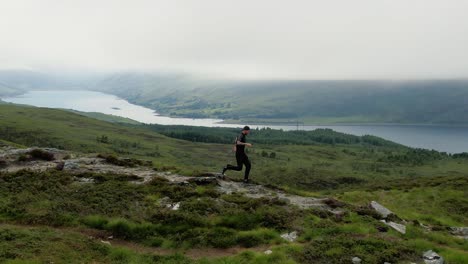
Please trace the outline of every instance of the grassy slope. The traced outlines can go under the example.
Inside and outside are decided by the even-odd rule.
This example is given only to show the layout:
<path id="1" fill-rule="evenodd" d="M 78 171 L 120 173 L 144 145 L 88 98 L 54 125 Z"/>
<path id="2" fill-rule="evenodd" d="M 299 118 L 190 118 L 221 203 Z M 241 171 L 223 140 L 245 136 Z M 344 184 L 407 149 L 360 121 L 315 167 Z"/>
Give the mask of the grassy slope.
<path id="1" fill-rule="evenodd" d="M 270 183 L 296 189 L 334 196 L 357 205 L 362 205 L 372 199 L 376 199 L 403 217 L 427 224 L 446 226 L 468 226 L 468 217 L 462 206 L 467 204 L 467 164 L 465 160 L 445 159 L 432 161 L 421 165 L 396 164 L 376 161 L 380 157 L 385 157 L 389 150 L 385 148 L 371 148 L 360 146 L 334 146 L 328 145 L 306 146 L 264 146 L 256 146 L 255 151 L 250 154 L 254 163 L 253 179 L 265 183 Z M 60 110 L 4 105 L 0 105 L 0 139 L 24 145 L 54 146 L 84 152 L 111 152 L 153 160 L 157 167 L 176 167 L 186 173 L 195 173 L 199 171 L 213 170 L 232 158 L 229 145 L 195 143 L 169 138 L 142 128 L 124 126 L 100 121 Z M 426 234 L 416 227 L 410 227 L 410 240 L 406 242 L 419 250 L 434 248 L 445 254 L 454 263 L 463 263 L 468 257 L 462 250 L 468 246 L 442 232 Z M 331 234 L 346 234 L 358 232 L 368 232 L 368 220 L 351 216 L 348 226 L 338 223 L 332 224 L 324 220 L 316 219 L 310 223 L 310 228 L 319 233 L 306 233 L 302 239 L 306 244 Z M 277 153 L 277 159 L 263 158 L 259 153 L 264 150 Z M 328 247 L 339 250 L 341 241 L 339 235 Z M 96 138 L 107 134 L 111 143 L 99 143 Z M 365 182 L 347 183 L 351 180 L 360 179 Z M 94 250 L 83 249 L 89 255 Z M 127 252 L 133 258 L 141 258 Z M 250 138 L 255 143 L 255 134 Z M 241 177 L 238 173 L 232 173 L 236 177 Z M 394 232 L 389 235 L 399 237 Z M 102 256 L 106 260 L 108 252 Z"/>
<path id="2" fill-rule="evenodd" d="M 141 124 L 141 123 L 132 119 L 118 116 L 112 115 L 103 114 L 98 112 L 84 112 L 73 110 L 66 110 L 68 111 L 96 119 L 103 121 L 114 123 L 128 124 L 135 125 Z"/>
<path id="3" fill-rule="evenodd" d="M 100 121 L 64 111 L 51 109 L 0 105 L 0 130 L 3 134 L 2 138 L 19 144 L 56 147 L 84 152 L 108 152 L 153 160 L 158 167 L 176 167 L 186 173 L 191 174 L 196 172 L 217 170 L 228 162 L 234 162 L 230 145 L 196 143 L 170 138 L 139 127 L 131 127 Z M 368 180 L 378 177 L 387 179 L 394 178 L 448 175 L 466 175 L 467 165 L 459 160 L 443 159 L 416 166 L 377 161 L 381 158 L 385 158 L 396 149 L 347 145 L 340 146 L 320 145 L 299 146 L 295 145 L 257 145 L 249 152 L 254 165 L 253 179 L 265 183 L 280 185 L 289 185 L 293 187 L 316 191 L 324 188 L 330 183 L 347 185 L 339 179 L 346 177 Z M 276 159 L 265 158 L 261 155 L 263 151 L 276 153 Z M 109 139 L 109 143 L 100 143 L 95 139 L 105 134 Z M 255 133 L 250 139 L 255 144 Z"/>

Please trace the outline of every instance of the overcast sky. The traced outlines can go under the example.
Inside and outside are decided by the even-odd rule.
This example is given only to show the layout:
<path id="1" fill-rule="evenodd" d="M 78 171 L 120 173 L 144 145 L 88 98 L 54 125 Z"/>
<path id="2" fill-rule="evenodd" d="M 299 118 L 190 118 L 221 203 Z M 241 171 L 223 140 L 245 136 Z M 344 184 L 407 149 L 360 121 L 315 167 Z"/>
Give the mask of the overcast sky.
<path id="1" fill-rule="evenodd" d="M 58 69 L 63 67 L 93 70 L 162 70 L 192 72 L 215 77 L 251 78 L 354 79 L 468 78 L 468 0 L 462 0 L 231 0 L 165 0 L 0 0 L 0 68 Z"/>

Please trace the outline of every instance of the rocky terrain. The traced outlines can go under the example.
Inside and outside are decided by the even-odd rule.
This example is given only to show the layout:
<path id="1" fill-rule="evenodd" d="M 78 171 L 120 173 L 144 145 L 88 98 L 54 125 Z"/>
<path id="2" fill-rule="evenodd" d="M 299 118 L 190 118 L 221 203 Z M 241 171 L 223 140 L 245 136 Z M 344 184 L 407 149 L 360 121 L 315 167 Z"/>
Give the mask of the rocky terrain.
<path id="1" fill-rule="evenodd" d="M 335 199 L 327 198 L 306 197 L 292 194 L 282 190 L 257 184 L 246 184 L 226 178 L 216 173 L 207 173 L 197 176 L 186 176 L 166 171 L 160 171 L 153 167 L 151 162 L 127 158 L 122 158 L 109 155 L 93 154 L 82 154 L 50 148 L 28 148 L 24 149 L 7 146 L 0 146 L 0 173 L 12 173 L 24 170 L 30 170 L 40 172 L 48 170 L 56 170 L 65 171 L 75 175 L 74 180 L 82 184 L 93 184 L 96 179 L 85 177 L 86 173 L 101 174 L 114 174 L 125 175 L 133 184 L 144 184 L 159 179 L 175 185 L 203 185 L 214 184 L 220 193 L 227 194 L 239 193 L 247 197 L 275 199 L 302 209 L 315 209 L 325 211 L 337 218 L 344 217 L 350 210 L 365 211 L 370 211 L 379 218 L 382 223 L 404 235 L 406 234 L 406 225 L 415 224 L 399 217 L 394 213 L 374 200 L 365 208 L 356 208 Z M 424 263 L 437 264 L 444 263 L 443 257 L 428 249 L 421 258 Z M 468 227 L 451 227 L 447 232 L 463 239 L 468 239 Z M 173 210 L 179 210 L 181 206 L 180 202 L 171 200 L 163 197 L 160 201 Z M 298 237 L 298 231 L 291 231 L 280 236 L 286 241 L 295 242 Z M 362 263 L 361 259 L 354 257 L 349 263 Z M 432 227 L 418 224 L 430 232 Z M 271 254 L 272 250 L 266 250 L 264 254 Z"/>

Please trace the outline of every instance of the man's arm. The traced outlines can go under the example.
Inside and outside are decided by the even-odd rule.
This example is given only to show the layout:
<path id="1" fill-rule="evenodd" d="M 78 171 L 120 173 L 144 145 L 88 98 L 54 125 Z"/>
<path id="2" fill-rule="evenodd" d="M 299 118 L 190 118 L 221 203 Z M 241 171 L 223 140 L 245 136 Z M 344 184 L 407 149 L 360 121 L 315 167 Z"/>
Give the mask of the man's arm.
<path id="1" fill-rule="evenodd" d="M 249 143 L 240 142 L 242 141 L 237 141 L 237 145 L 242 145 L 250 147 L 253 145 Z"/>

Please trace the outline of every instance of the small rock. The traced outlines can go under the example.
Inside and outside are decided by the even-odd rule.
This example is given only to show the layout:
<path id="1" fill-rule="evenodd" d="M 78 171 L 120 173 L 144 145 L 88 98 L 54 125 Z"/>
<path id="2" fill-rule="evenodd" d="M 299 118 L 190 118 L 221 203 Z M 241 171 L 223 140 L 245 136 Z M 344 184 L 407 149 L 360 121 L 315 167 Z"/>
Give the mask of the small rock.
<path id="1" fill-rule="evenodd" d="M 386 264 L 390 264 L 392 263 L 386 262 L 383 263 Z"/>
<path id="2" fill-rule="evenodd" d="M 58 162 L 56 166 L 56 170 L 62 171 L 64 168 L 64 164 L 66 163 L 62 162 Z"/>
<path id="3" fill-rule="evenodd" d="M 388 232 L 388 227 L 384 226 L 379 226 L 375 228 L 380 232 L 385 233 L 383 232 Z"/>
<path id="4" fill-rule="evenodd" d="M 381 220 L 381 222 L 386 224 L 387 225 L 391 227 L 397 231 L 403 234 L 406 234 L 406 226 L 402 224 L 400 224 L 390 221 L 388 222 L 384 220 Z"/>
<path id="5" fill-rule="evenodd" d="M 63 170 L 75 170 L 80 168 L 79 164 L 73 161 L 68 160 L 64 162 Z"/>
<path id="6" fill-rule="evenodd" d="M 282 234 L 281 237 L 286 240 L 290 242 L 294 242 L 297 238 L 297 233 L 296 231 L 292 231 L 294 232 Z"/>
<path id="7" fill-rule="evenodd" d="M 269 255 L 273 253 L 272 250 L 266 250 L 264 253 L 264 254 Z"/>
<path id="8" fill-rule="evenodd" d="M 444 262 L 444 261 L 443 257 L 442 257 L 435 252 L 431 250 L 424 252 L 423 257 L 424 262 L 427 264 L 443 264 Z"/>
<path id="9" fill-rule="evenodd" d="M 384 218 L 386 218 L 390 215 L 394 214 L 394 213 L 380 204 L 375 201 L 371 201 L 371 205 L 370 203 L 371 208 L 372 208 Z"/>
<path id="10" fill-rule="evenodd" d="M 362 263 L 362 260 L 358 257 L 353 257 L 352 259 L 352 263 L 354 264 L 358 264 Z"/>
<path id="11" fill-rule="evenodd" d="M 170 207 L 172 206 L 172 202 L 170 198 L 168 197 L 164 197 L 160 199 L 158 200 L 160 201 L 158 201 L 161 206 Z"/>
<path id="12" fill-rule="evenodd" d="M 110 246 L 112 244 L 108 241 L 101 240 L 101 244 L 102 243 Z"/>
<path id="13" fill-rule="evenodd" d="M 180 202 L 179 202 L 175 204 L 171 207 L 171 211 L 172 210 L 176 211 L 179 210 L 180 206 Z"/>

